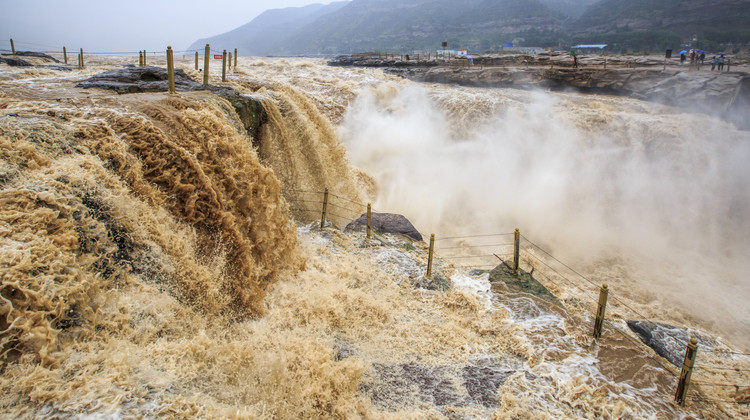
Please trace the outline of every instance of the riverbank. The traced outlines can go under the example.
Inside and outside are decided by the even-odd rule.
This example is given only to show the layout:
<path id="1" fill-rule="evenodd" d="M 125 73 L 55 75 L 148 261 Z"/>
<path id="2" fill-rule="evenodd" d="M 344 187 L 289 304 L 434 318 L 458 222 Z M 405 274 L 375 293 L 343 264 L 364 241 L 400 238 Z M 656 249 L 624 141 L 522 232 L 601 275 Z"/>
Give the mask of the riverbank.
<path id="1" fill-rule="evenodd" d="M 491 56 L 473 58 L 473 64 L 466 59 L 457 59 L 445 61 L 412 59 L 403 61 L 401 57 L 385 57 L 373 55 L 351 56 L 342 56 L 328 62 L 331 66 L 380 67 L 386 72 L 419 82 L 452 84 L 476 87 L 506 87 L 522 89 L 573 90 L 583 93 L 625 96 L 682 108 L 692 112 L 704 113 L 719 117 L 734 124 L 744 130 L 750 130 L 750 123 L 745 117 L 746 111 L 750 106 L 750 74 L 744 61 L 739 60 L 725 72 L 711 71 L 710 66 L 694 67 L 679 65 L 679 60 L 659 60 L 652 56 L 636 57 L 622 57 L 582 56 L 579 60 L 579 67 L 574 67 L 571 57 L 560 54 Z"/>

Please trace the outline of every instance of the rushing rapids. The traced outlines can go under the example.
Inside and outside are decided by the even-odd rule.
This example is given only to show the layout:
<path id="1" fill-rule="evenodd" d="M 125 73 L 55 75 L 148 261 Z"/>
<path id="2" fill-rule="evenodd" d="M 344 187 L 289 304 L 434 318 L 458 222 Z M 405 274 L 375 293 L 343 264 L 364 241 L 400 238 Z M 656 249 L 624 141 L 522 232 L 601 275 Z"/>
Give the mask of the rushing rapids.
<path id="1" fill-rule="evenodd" d="M 735 399 L 734 390 L 698 386 L 684 409 L 672 404 L 676 371 L 627 332 L 625 311 L 613 308 L 614 322 L 599 341 L 591 338 L 591 306 L 576 289 L 564 284 L 545 284 L 558 300 L 549 301 L 490 282 L 489 273 L 438 260 L 433 284 L 425 284 L 426 244 L 380 234 L 375 241 L 333 228 L 320 230 L 307 223 L 319 217 L 319 199 L 308 196 L 327 187 L 350 204 L 373 200 L 377 209 L 405 213 L 422 230 L 454 235 L 520 227 L 592 278 L 610 283 L 613 292 L 651 319 L 722 335 L 711 347 L 719 351 L 746 350 L 748 309 L 740 300 L 749 287 L 738 277 L 748 262 L 747 225 L 743 212 L 749 202 L 746 168 L 748 134 L 713 118 L 628 99 L 414 84 L 371 69 L 332 69 L 310 60 L 243 60 L 225 85 L 263 99 L 267 119 L 254 138 L 247 133 L 230 103 L 208 92 L 118 94 L 73 87 L 91 75 L 118 67 L 126 58 L 89 59 L 87 69 L 64 73 L 49 68 L 0 68 L 0 218 L 2 390 L 0 405 L 8 417 L 75 417 L 87 414 L 120 417 L 287 418 L 331 417 L 338 418 L 643 418 L 672 417 L 730 418 L 748 414 L 743 406 L 715 401 Z M 705 354 L 702 362 L 744 370 L 750 366 L 746 357 Z M 716 370 L 695 376 L 708 382 L 749 384 L 750 379 Z M 177 64 L 198 80 L 189 62 Z"/>

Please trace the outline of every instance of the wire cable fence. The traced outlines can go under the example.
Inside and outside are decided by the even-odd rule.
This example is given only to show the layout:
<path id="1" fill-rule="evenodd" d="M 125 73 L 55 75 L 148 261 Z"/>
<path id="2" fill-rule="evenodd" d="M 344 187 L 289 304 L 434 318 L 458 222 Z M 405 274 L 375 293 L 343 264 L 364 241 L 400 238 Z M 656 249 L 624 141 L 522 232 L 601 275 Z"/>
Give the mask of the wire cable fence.
<path id="1" fill-rule="evenodd" d="M 597 297 L 600 287 L 596 282 L 556 257 L 552 253 L 522 235 L 517 256 L 507 251 L 515 243 L 498 241 L 497 238 L 509 238 L 513 233 L 477 234 L 473 235 L 436 237 L 435 256 L 437 260 L 451 263 L 455 267 L 470 270 L 491 270 L 502 264 L 510 268 L 507 262 L 512 258 L 518 258 L 521 269 L 541 281 L 549 287 L 553 286 L 560 290 L 574 290 L 576 296 L 584 296 L 584 301 L 593 306 L 599 304 Z M 713 381 L 711 375 L 698 374 L 696 379 L 692 383 L 709 389 L 716 388 L 748 392 L 746 399 L 750 402 L 750 370 L 719 365 L 695 364 L 695 370 L 705 369 L 708 373 L 727 372 L 735 375 L 723 378 L 723 382 Z M 679 368 L 670 363 L 651 349 L 647 349 L 641 342 L 618 323 L 606 317 L 603 322 L 610 330 L 633 344 L 644 356 L 663 369 L 666 374 L 676 379 L 681 377 L 677 372 Z M 618 312 L 618 318 L 648 320 L 649 318 L 622 298 L 615 295 L 609 295 L 611 302 L 610 312 Z M 725 359 L 724 363 L 733 361 L 732 357 L 750 357 L 747 353 L 707 348 L 705 352 Z M 700 395 L 703 401 L 730 403 L 745 403 L 742 398 L 733 399 L 708 397 L 696 389 L 691 389 L 691 395 Z M 499 252 L 489 252 L 495 248 L 500 248 Z"/>
<path id="2" fill-rule="evenodd" d="M 351 223 L 367 213 L 368 205 L 340 195 L 334 194 L 326 190 L 321 191 L 309 190 L 284 189 L 285 197 L 290 206 L 290 210 L 294 218 L 304 220 L 309 222 L 320 220 L 323 227 L 330 226 L 343 230 Z M 377 210 L 371 208 L 371 212 L 377 213 Z"/>

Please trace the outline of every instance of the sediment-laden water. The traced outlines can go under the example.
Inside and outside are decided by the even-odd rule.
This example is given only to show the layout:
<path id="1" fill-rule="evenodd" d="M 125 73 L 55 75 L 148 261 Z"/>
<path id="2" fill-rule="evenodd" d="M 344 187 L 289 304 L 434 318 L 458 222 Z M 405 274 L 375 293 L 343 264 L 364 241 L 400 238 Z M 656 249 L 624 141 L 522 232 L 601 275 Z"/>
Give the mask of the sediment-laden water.
<path id="1" fill-rule="evenodd" d="M 730 418 L 748 413 L 741 405 L 714 401 L 733 400 L 735 389 L 699 385 L 684 409 L 672 404 L 676 369 L 637 342 L 624 324 L 636 312 L 652 320 L 695 329 L 718 338 L 699 362 L 736 371 L 706 368 L 693 377 L 706 383 L 750 384 L 748 358 L 724 353 L 748 351 L 747 272 L 750 225 L 745 216 L 750 199 L 750 135 L 720 120 L 626 98 L 413 84 L 372 69 L 329 68 L 317 60 L 243 59 L 226 84 L 262 99 L 268 119 L 256 138 L 249 138 L 229 103 L 206 92 L 121 95 L 72 87 L 87 76 L 119 66 L 125 59 L 90 59 L 86 71 L 0 68 L 0 213 L 2 405 L 6 417 L 72 417 L 88 414 L 121 417 L 288 418 L 596 418 Z M 489 272 L 462 267 L 445 258 L 436 262 L 433 280 L 425 280 L 427 245 L 385 235 L 374 241 L 335 229 L 359 215 L 368 201 L 381 211 L 403 213 L 423 232 L 445 237 L 522 230 L 523 235 L 597 283 L 607 283 L 617 299 L 602 340 L 591 338 L 593 305 L 584 293 L 597 293 L 588 283 L 568 284 L 548 270 L 544 282 L 559 300 L 551 301 L 489 283 Z M 338 197 L 334 227 L 318 230 L 320 192 L 326 187 Z M 525 271 L 555 262 L 525 241 Z M 199 80 L 189 61 L 177 64 Z"/>

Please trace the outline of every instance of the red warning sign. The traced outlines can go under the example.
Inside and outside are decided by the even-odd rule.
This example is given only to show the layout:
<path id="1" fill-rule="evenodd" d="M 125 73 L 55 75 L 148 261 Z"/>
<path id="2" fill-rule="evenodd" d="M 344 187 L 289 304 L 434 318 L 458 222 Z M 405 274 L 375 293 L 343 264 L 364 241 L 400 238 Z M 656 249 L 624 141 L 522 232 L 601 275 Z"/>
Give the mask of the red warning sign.
<path id="1" fill-rule="evenodd" d="M 223 55 L 214 55 L 214 59 L 218 60 L 222 60 L 223 59 Z"/>

